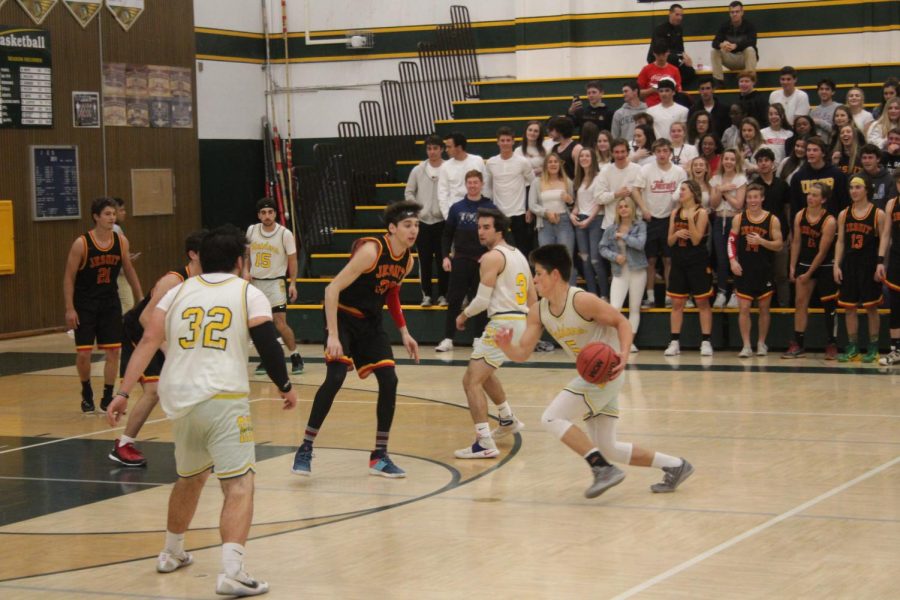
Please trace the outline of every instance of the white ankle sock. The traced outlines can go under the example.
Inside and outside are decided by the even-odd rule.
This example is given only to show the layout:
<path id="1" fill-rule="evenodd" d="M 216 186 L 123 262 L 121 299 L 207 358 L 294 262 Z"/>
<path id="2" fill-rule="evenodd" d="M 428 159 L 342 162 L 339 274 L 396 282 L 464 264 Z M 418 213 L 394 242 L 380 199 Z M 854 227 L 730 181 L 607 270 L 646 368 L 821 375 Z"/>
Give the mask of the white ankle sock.
<path id="1" fill-rule="evenodd" d="M 244 546 L 236 543 L 223 543 L 222 548 L 222 561 L 225 574 L 229 577 L 235 577 L 243 570 L 243 559 L 245 552 Z"/>
<path id="2" fill-rule="evenodd" d="M 481 423 L 475 423 L 475 429 L 477 437 L 482 438 L 487 437 L 491 437 L 491 435 L 489 423 L 485 422 Z"/>
<path id="3" fill-rule="evenodd" d="M 499 412 L 499 417 L 504 420 L 508 420 L 513 418 L 513 412 L 507 400 L 501 404 L 496 406 Z"/>
<path id="4" fill-rule="evenodd" d="M 184 534 L 177 534 L 167 531 L 166 530 L 165 547 L 164 551 L 171 555 L 180 556 L 184 554 Z"/>
<path id="5" fill-rule="evenodd" d="M 651 466 L 655 468 L 671 467 L 678 467 L 682 465 L 683 461 L 682 459 L 665 454 L 657 452 L 654 455 Z"/>
<path id="6" fill-rule="evenodd" d="M 119 443 L 119 447 L 124 446 L 130 443 L 132 444 L 136 441 L 135 439 L 124 434 L 120 436 Z"/>

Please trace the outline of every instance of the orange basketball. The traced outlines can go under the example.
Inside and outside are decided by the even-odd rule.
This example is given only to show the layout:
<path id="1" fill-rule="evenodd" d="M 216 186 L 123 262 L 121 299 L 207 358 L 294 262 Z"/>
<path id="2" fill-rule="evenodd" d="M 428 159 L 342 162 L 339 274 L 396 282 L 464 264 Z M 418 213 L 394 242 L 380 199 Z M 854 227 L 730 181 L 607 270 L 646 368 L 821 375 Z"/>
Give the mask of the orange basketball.
<path id="1" fill-rule="evenodd" d="M 590 383 L 599 384 L 608 382 L 611 371 L 619 364 L 619 357 L 613 348 L 604 342 L 593 342 L 584 347 L 577 356 L 576 367 L 580 376 Z"/>

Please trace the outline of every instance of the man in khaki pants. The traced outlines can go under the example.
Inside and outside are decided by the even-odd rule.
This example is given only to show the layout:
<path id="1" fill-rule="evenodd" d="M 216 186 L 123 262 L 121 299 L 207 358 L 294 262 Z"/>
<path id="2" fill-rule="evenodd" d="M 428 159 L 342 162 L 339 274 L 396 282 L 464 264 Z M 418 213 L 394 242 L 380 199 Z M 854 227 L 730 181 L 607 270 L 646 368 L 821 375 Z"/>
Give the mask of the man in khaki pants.
<path id="1" fill-rule="evenodd" d="M 743 18 L 744 8 L 740 1 L 736 0 L 729 4 L 729 20 L 720 27 L 712 43 L 711 60 L 713 77 L 719 86 L 724 82 L 723 66 L 731 70 L 755 72 L 758 59 L 756 26 Z"/>

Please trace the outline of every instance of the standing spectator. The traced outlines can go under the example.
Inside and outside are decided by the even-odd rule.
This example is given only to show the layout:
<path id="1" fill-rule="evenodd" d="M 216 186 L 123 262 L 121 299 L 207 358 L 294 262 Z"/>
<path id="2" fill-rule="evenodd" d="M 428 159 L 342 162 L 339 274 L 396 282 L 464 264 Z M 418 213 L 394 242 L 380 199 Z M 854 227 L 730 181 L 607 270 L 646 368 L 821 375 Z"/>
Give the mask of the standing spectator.
<path id="1" fill-rule="evenodd" d="M 663 255 L 664 279 L 667 283 L 671 264 L 669 248 L 667 241 L 669 217 L 673 208 L 674 196 L 680 185 L 687 177 L 685 170 L 671 162 L 671 143 L 666 139 L 658 139 L 653 144 L 652 149 L 655 161 L 641 167 L 641 174 L 634 187 L 640 192 L 637 198 L 643 217 L 648 223 L 645 250 L 648 260 L 648 274 L 647 307 L 655 306 L 655 293 L 654 286 L 658 256 Z"/>
<path id="2" fill-rule="evenodd" d="M 666 78 L 659 81 L 657 86 L 660 102 L 648 108 L 647 114 L 653 117 L 654 122 L 653 125 L 656 139 L 665 138 L 669 135 L 669 128 L 671 124 L 677 122 L 686 123 L 688 115 L 688 108 L 674 102 L 675 84 L 671 79 Z"/>
<path id="3" fill-rule="evenodd" d="M 595 152 L 597 156 L 598 164 L 602 167 L 612 162 L 611 145 L 612 139 L 611 134 L 608 130 L 604 130 L 599 132 L 595 146 Z"/>
<path id="4" fill-rule="evenodd" d="M 688 133 L 687 138 L 689 143 L 696 146 L 699 153 L 699 143 L 701 138 L 708 133 L 713 133 L 710 116 L 705 111 L 699 111 L 689 116 L 687 129 Z"/>
<path id="5" fill-rule="evenodd" d="M 445 220 L 440 207 L 438 196 L 438 184 L 440 171 L 443 164 L 442 153 L 445 145 L 439 136 L 433 134 L 425 139 L 426 159 L 414 167 L 407 182 L 404 195 L 406 201 L 417 203 L 423 207 L 419 217 L 420 226 L 416 244 L 419 256 L 420 282 L 423 295 L 421 306 L 426 307 L 432 306 L 433 292 L 433 269 L 437 264 L 438 294 L 437 302 L 439 306 L 447 306 L 448 275 L 441 266 L 441 241 Z"/>
<path id="6" fill-rule="evenodd" d="M 120 270 L 117 280 L 118 293 L 123 315 L 134 307 L 135 301 L 131 288 L 125 276 L 124 270 Z M 118 197 L 112 198 L 116 205 L 116 222 L 113 227 L 114 232 L 124 236 L 122 225 L 127 217 L 127 208 L 123 199 Z M 133 264 L 139 257 L 140 252 L 131 252 L 130 257 Z"/>
<path id="7" fill-rule="evenodd" d="M 640 98 L 644 100 L 649 108 L 660 103 L 661 99 L 657 92 L 659 82 L 664 79 L 671 79 L 674 84 L 672 89 L 680 92 L 682 88 L 680 71 L 675 67 L 667 62 L 669 50 L 664 41 L 655 40 L 652 47 L 655 61 L 643 67 L 638 75 L 637 79 L 640 89 Z"/>
<path id="8" fill-rule="evenodd" d="M 707 134 L 701 138 L 699 145 L 700 153 L 700 157 L 704 158 L 708 164 L 710 173 L 717 173 L 723 150 L 722 144 L 715 135 Z"/>
<path id="9" fill-rule="evenodd" d="M 747 72 L 743 72 L 738 75 L 738 81 L 739 93 L 738 102 L 741 106 L 746 117 L 752 117 L 756 119 L 758 123 L 764 123 L 767 119 L 769 102 L 767 97 L 763 93 L 756 90 L 754 86 L 757 80 L 755 73 Z"/>
<path id="10" fill-rule="evenodd" d="M 699 155 L 696 147 L 687 143 L 686 136 L 686 126 L 684 122 L 674 122 L 670 125 L 669 132 L 669 138 L 672 144 L 672 163 L 686 168 L 688 164 L 691 160 Z"/>
<path id="11" fill-rule="evenodd" d="M 860 162 L 860 156 L 859 151 L 863 144 L 858 139 L 855 128 L 852 124 L 848 124 L 841 127 L 837 130 L 837 137 L 833 146 L 831 158 L 832 164 L 839 167 L 847 176 L 860 172 L 862 168 Z"/>
<path id="12" fill-rule="evenodd" d="M 453 350 L 453 339 L 456 328 L 456 317 L 460 312 L 463 300 L 467 295 L 471 299 L 476 298 L 479 281 L 479 260 L 486 250 L 479 242 L 477 213 L 479 208 L 496 208 L 492 201 L 482 195 L 484 177 L 480 171 L 473 169 L 465 174 L 466 195 L 450 207 L 442 239 L 443 269 L 450 273 L 448 291 L 448 307 L 445 320 L 444 338 L 436 347 L 436 352 L 445 352 Z M 485 323 L 476 323 L 475 330 L 481 328 Z"/>
<path id="13" fill-rule="evenodd" d="M 606 270 L 599 253 L 599 243 L 603 233 L 602 224 L 604 217 L 600 212 L 603 207 L 599 202 L 599 168 L 595 152 L 590 148 L 584 148 L 579 152 L 574 185 L 576 197 L 575 209 L 570 213 L 569 217 L 575 229 L 576 243 L 583 267 L 588 291 L 605 299 L 609 298 L 609 287 Z"/>
<path id="14" fill-rule="evenodd" d="M 774 254 L 782 248 L 781 228 L 778 217 L 762 208 L 763 191 L 760 185 L 752 184 L 747 187 L 746 209 L 734 217 L 731 232 L 734 246 L 729 241 L 729 254 L 731 269 L 735 276 L 735 294 L 739 299 L 739 326 L 743 347 L 738 356 L 743 359 L 754 355 L 751 345 L 751 320 L 750 311 L 752 303 L 756 300 L 759 312 L 756 356 L 766 356 L 768 351 L 766 340 L 771 320 L 770 310 L 771 298 L 773 294 L 772 277 Z"/>
<path id="15" fill-rule="evenodd" d="M 610 129 L 612 125 L 613 112 L 602 100 L 604 92 L 601 81 L 593 80 L 588 82 L 585 86 L 587 100 L 586 104 L 576 95 L 566 112 L 577 128 L 588 122 L 593 122 L 599 130 Z"/>
<path id="16" fill-rule="evenodd" d="M 788 240 L 790 235 L 790 190 L 787 184 L 775 175 L 775 156 L 771 149 L 766 146 L 757 151 L 755 157 L 758 170 L 755 176 L 750 179 L 750 183 L 760 185 L 763 189 L 763 209 L 777 216 L 781 225 L 782 240 Z M 774 268 L 774 282 L 779 306 L 787 308 L 790 304 L 790 291 L 788 277 L 789 247 L 786 243 L 775 255 L 773 264 Z"/>
<path id="17" fill-rule="evenodd" d="M 777 176 L 789 185 L 794 174 L 805 164 L 806 158 L 806 142 L 808 137 L 796 137 L 791 140 L 792 144 L 788 155 L 779 165 L 777 171 Z"/>
<path id="18" fill-rule="evenodd" d="M 736 0 L 729 4 L 729 20 L 723 23 L 720 27 L 712 42 L 711 60 L 713 75 L 721 87 L 724 82 L 723 66 L 728 69 L 748 72 L 754 74 L 754 79 L 758 57 L 756 28 L 748 20 L 744 19 L 744 11 L 743 4 Z"/>
<path id="19" fill-rule="evenodd" d="M 887 141 L 887 132 L 894 128 L 900 127 L 900 98 L 895 97 L 886 101 L 883 112 L 870 127 L 866 137 L 868 142 L 875 145 L 881 149 L 885 149 Z"/>
<path id="20" fill-rule="evenodd" d="M 546 156 L 541 177 L 532 184 L 529 194 L 529 205 L 536 218 L 539 246 L 558 244 L 565 246 L 571 259 L 574 253 L 575 243 L 574 228 L 568 216 L 569 211 L 575 202 L 572 184 L 562 167 L 562 162 L 558 155 L 551 153 Z"/>
<path id="21" fill-rule="evenodd" d="M 882 113 L 887 102 L 893 98 L 898 97 L 898 88 L 900 88 L 900 81 L 895 77 L 891 77 L 885 81 L 883 85 L 883 93 L 882 100 L 876 108 L 872 110 L 873 118 L 878 119 Z"/>
<path id="22" fill-rule="evenodd" d="M 724 150 L 717 172 L 710 180 L 712 191 L 710 205 L 714 212 L 712 238 L 716 267 L 717 293 L 713 308 L 724 308 L 728 300 L 728 308 L 735 308 L 739 305 L 735 295 L 728 299 L 729 258 L 727 254 L 727 241 L 734 217 L 744 209 L 747 178 L 743 169 L 743 161 L 739 152 L 733 148 Z"/>
<path id="23" fill-rule="evenodd" d="M 623 102 L 622 106 L 613 115 L 612 127 L 611 131 L 613 138 L 631 139 L 635 125 L 634 120 L 635 115 L 646 112 L 648 106 L 641 100 L 640 93 L 640 88 L 637 81 L 628 81 L 622 86 Z"/>
<path id="24" fill-rule="evenodd" d="M 575 158 L 581 150 L 581 145 L 573 141 L 572 136 L 574 131 L 574 127 L 571 120 L 567 117 L 563 116 L 557 116 L 550 119 L 547 126 L 549 134 L 554 143 L 550 152 L 557 154 L 562 161 L 564 170 L 569 179 L 574 179 L 575 167 Z"/>
<path id="25" fill-rule="evenodd" d="M 527 159 L 514 153 L 514 132 L 509 127 L 501 127 L 497 133 L 497 142 L 501 153 L 488 159 L 486 163 L 487 179 L 492 187 L 485 192 L 500 211 L 509 218 L 513 244 L 522 252 L 527 255 L 531 248 L 530 238 L 525 218 L 526 204 L 526 188 L 532 183 L 534 176 L 531 164 Z"/>
<path id="26" fill-rule="evenodd" d="M 522 143 L 515 150 L 516 154 L 528 159 L 535 177 L 539 177 L 542 173 L 544 161 L 549 150 L 553 145 L 551 141 L 546 139 L 546 131 L 544 125 L 539 121 L 528 121 Z"/>
<path id="27" fill-rule="evenodd" d="M 723 149 L 736 148 L 740 142 L 741 124 L 746 115 L 743 106 L 739 104 L 732 104 L 729 110 L 729 115 L 732 124 L 721 134 L 721 145 Z"/>
<path id="28" fill-rule="evenodd" d="M 710 183 L 711 175 L 711 170 L 708 162 L 704 157 L 698 156 L 690 161 L 686 170 L 688 175 L 688 179 L 696 183 L 700 190 L 700 202 L 704 210 L 710 210 L 710 201 L 712 190 Z"/>
<path id="29" fill-rule="evenodd" d="M 796 88 L 797 74 L 795 69 L 790 66 L 785 66 L 780 71 L 779 81 L 782 88 L 771 91 L 769 98 L 769 104 L 772 105 L 778 103 L 782 105 L 786 115 L 785 126 L 792 126 L 795 116 L 802 115 L 808 115 L 810 111 L 809 99 L 806 92 Z"/>
<path id="30" fill-rule="evenodd" d="M 635 127 L 633 137 L 631 144 L 631 151 L 629 155 L 629 160 L 641 166 L 655 162 L 655 158 L 651 149 L 656 137 L 652 127 L 647 125 L 642 124 Z"/>
<path id="31" fill-rule="evenodd" d="M 810 110 L 810 114 L 816 126 L 818 135 L 829 144 L 832 133 L 834 112 L 838 105 L 833 99 L 836 88 L 835 82 L 829 78 L 824 78 L 817 83 L 817 92 L 820 100 L 820 104 Z"/>
<path id="32" fill-rule="evenodd" d="M 599 138 L 600 131 L 593 122 L 587 122 L 582 127 L 579 133 L 580 135 L 579 144 L 584 148 L 588 148 L 594 150 L 596 153 L 596 145 Z"/>
<path id="33" fill-rule="evenodd" d="M 669 49 L 668 62 L 679 69 L 683 84 L 688 85 L 695 79 L 695 71 L 692 59 L 685 50 L 683 36 L 683 28 L 682 24 L 684 11 L 680 4 L 672 4 L 669 9 L 667 20 L 660 24 L 654 29 L 651 41 L 651 45 L 647 55 L 646 62 L 651 63 L 655 61 L 653 50 L 653 44 L 659 40 Z"/>
<path id="34" fill-rule="evenodd" d="M 700 80 L 698 90 L 700 97 L 694 102 L 689 111 L 689 117 L 692 118 L 698 114 L 704 114 L 708 115 L 714 131 L 718 133 L 724 132 L 731 125 L 728 106 L 720 102 L 714 92 L 714 84 L 711 78 L 705 77 Z"/>
<path id="35" fill-rule="evenodd" d="M 778 164 L 785 158 L 786 152 L 785 147 L 788 141 L 792 138 L 794 134 L 786 117 L 784 109 L 781 104 L 775 103 L 770 106 L 768 110 L 768 126 L 764 128 L 760 132 L 764 141 L 764 146 L 772 150 L 776 164 Z"/>
<path id="36" fill-rule="evenodd" d="M 900 127 L 896 127 L 888 132 L 885 152 L 882 157 L 882 163 L 892 174 L 896 174 L 900 169 Z"/>
<path id="37" fill-rule="evenodd" d="M 636 212 L 636 204 L 629 194 L 615 201 L 615 215 L 612 225 L 605 230 L 600 246 L 601 256 L 610 262 L 613 274 L 610 295 L 610 305 L 621 311 L 627 294 L 629 302 L 629 321 L 633 334 L 636 335 L 640 324 L 640 311 L 647 280 L 647 261 L 644 249 L 646 238 L 646 224 Z M 633 342 L 630 350 L 633 354 L 639 350 Z"/>
<path id="38" fill-rule="evenodd" d="M 466 152 L 467 139 L 463 133 L 453 132 L 443 139 L 449 159 L 442 164 L 439 175 L 438 184 L 438 199 L 441 212 L 446 221 L 448 217 L 450 206 L 467 193 L 466 174 L 473 169 L 484 174 L 485 168 L 482 157 Z"/>
<path id="39" fill-rule="evenodd" d="M 846 106 L 850 109 L 850 113 L 858 129 L 864 134 L 867 132 L 870 125 L 874 120 L 872 113 L 865 109 L 865 98 L 864 91 L 858 87 L 853 87 L 848 90 L 846 98 Z"/>
<path id="40" fill-rule="evenodd" d="M 622 138 L 612 141 L 612 150 L 613 162 L 603 167 L 600 172 L 599 178 L 598 201 L 604 208 L 602 228 L 605 230 L 612 227 L 618 213 L 617 203 L 624 198 L 636 199 L 635 185 L 640 175 L 641 167 L 628 159 L 628 143 Z M 640 296 L 639 301 L 643 296 L 643 289 Z"/>
<path id="41" fill-rule="evenodd" d="M 753 117 L 745 117 L 741 123 L 741 137 L 737 147 L 741 154 L 744 166 L 744 171 L 748 173 L 752 173 L 756 171 L 755 158 L 755 153 L 763 146 L 764 142 L 759 124 Z"/>
<path id="42" fill-rule="evenodd" d="M 892 174 L 880 164 L 882 153 L 878 147 L 872 144 L 866 144 L 860 150 L 862 173 L 863 178 L 871 188 L 871 202 L 880 209 L 885 210 L 889 200 L 897 196 L 898 192 L 893 180 Z"/>
<path id="43" fill-rule="evenodd" d="M 793 177 L 790 185 L 791 191 L 791 217 L 794 218 L 798 212 L 806 206 L 806 196 L 809 192 L 812 183 L 819 182 L 827 184 L 832 190 L 831 196 L 826 202 L 826 210 L 835 217 L 849 204 L 847 193 L 847 178 L 841 170 L 833 165 L 826 158 L 827 147 L 822 139 L 817 136 L 813 136 L 807 140 L 806 151 L 806 164 L 799 169 Z"/>

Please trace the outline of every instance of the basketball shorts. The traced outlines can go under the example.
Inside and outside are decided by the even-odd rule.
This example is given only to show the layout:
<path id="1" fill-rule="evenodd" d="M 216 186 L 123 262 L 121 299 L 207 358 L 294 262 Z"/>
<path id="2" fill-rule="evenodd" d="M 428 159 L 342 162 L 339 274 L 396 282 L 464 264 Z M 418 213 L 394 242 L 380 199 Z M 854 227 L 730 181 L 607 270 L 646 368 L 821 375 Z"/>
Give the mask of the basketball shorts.
<path id="1" fill-rule="evenodd" d="M 120 361 L 120 377 L 124 377 L 133 353 L 143 334 L 143 328 L 136 322 L 138 317 L 129 311 L 123 319 L 123 337 Z M 141 384 L 157 382 L 164 362 L 165 356 L 161 350 L 157 350 L 145 369 L 139 380 Z"/>
<path id="2" fill-rule="evenodd" d="M 578 375 L 568 383 L 564 389 L 582 398 L 585 404 L 586 412 L 584 416 L 585 420 L 601 414 L 613 417 L 619 417 L 618 396 L 624 384 L 625 377 L 624 373 L 614 380 L 605 384 L 591 384 Z"/>
<path id="3" fill-rule="evenodd" d="M 823 265 L 818 267 L 811 277 L 815 282 L 815 287 L 814 291 L 822 302 L 837 300 L 838 294 L 837 286 L 834 280 L 833 269 L 833 265 Z M 798 263 L 795 272 L 795 276 L 798 277 L 807 273 L 809 269 L 809 265 Z"/>
<path id="4" fill-rule="evenodd" d="M 331 357 L 326 355 L 326 362 L 341 362 L 347 365 L 349 369 L 356 368 L 358 376 L 363 379 L 372 373 L 375 369 L 395 366 L 393 354 L 389 339 L 383 328 L 381 317 L 371 319 L 354 317 L 338 310 L 338 334 L 344 353 L 342 357 Z"/>
<path id="5" fill-rule="evenodd" d="M 493 338 L 497 331 L 501 329 L 511 329 L 513 333 L 512 340 L 514 344 L 518 342 L 526 328 L 526 313 L 516 314 L 498 314 L 491 317 L 481 337 L 475 340 L 473 352 L 470 357 L 471 360 L 483 360 L 492 367 L 499 368 L 509 359 L 496 344 Z"/>
<path id="6" fill-rule="evenodd" d="M 745 270 L 742 276 L 735 278 L 735 292 L 739 298 L 750 300 L 763 300 L 770 297 L 774 294 L 774 289 L 772 281 L 772 272 L 754 271 L 749 271 Z"/>
<path id="7" fill-rule="evenodd" d="M 285 280 L 284 278 L 268 279 L 257 279 L 253 278 L 251 282 L 256 288 L 263 292 L 269 301 L 273 312 L 286 312 L 287 298 Z"/>
<path id="8" fill-rule="evenodd" d="M 874 261 L 862 261 L 844 260 L 842 267 L 843 280 L 840 285 L 838 301 L 839 306 L 846 308 L 858 307 L 865 308 L 880 305 L 882 301 L 882 284 L 875 281 L 874 276 L 876 265 Z"/>
<path id="9" fill-rule="evenodd" d="M 658 218 L 652 217 L 647 224 L 647 234 L 645 246 L 645 253 L 648 258 L 657 257 L 660 253 L 665 257 L 671 256 L 671 248 L 668 243 L 668 234 L 669 218 Z"/>
<path id="10" fill-rule="evenodd" d="M 180 477 L 191 477 L 211 468 L 219 479 L 238 477 L 255 470 L 255 449 L 252 423 L 248 398 L 237 399 L 211 399 L 194 406 L 187 414 L 173 420 L 176 470 Z"/>
<path id="11" fill-rule="evenodd" d="M 77 351 L 92 351 L 95 341 L 99 349 L 115 349 L 121 347 L 122 335 L 122 313 L 119 299 L 117 295 L 108 298 L 81 303 L 75 302 L 75 309 L 78 315 L 79 323 L 75 330 L 75 342 Z"/>
<path id="12" fill-rule="evenodd" d="M 713 294 L 712 281 L 712 272 L 708 264 L 700 263 L 681 265 L 673 263 L 670 271 L 668 288 L 666 292 L 668 296 L 675 298 L 686 298 L 691 295 L 696 299 L 710 298 Z"/>

